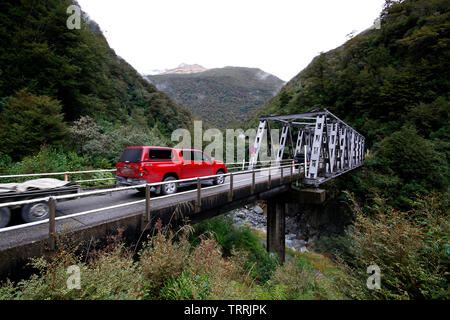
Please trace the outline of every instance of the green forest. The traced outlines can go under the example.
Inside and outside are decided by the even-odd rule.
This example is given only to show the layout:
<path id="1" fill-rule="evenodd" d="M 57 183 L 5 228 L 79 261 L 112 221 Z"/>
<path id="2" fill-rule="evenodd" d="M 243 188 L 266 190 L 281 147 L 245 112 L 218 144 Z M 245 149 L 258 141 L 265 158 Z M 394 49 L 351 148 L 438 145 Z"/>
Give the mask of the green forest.
<path id="1" fill-rule="evenodd" d="M 170 132 L 179 127 L 189 128 L 191 121 L 190 113 L 176 104 L 164 93 L 158 90 L 144 79 L 125 61 L 111 49 L 96 23 L 83 16 L 80 29 L 67 29 L 67 7 L 73 3 L 69 0 L 35 1 L 31 0 L 21 1 L 10 0 L 0 2 L 0 18 L 2 22 L 0 32 L 0 172 L 13 173 L 23 169 L 27 172 L 44 172 L 74 170 L 84 168 L 110 168 L 115 162 L 125 146 L 147 144 L 169 144 Z M 33 157 L 42 158 L 49 155 L 52 160 L 36 162 Z"/>

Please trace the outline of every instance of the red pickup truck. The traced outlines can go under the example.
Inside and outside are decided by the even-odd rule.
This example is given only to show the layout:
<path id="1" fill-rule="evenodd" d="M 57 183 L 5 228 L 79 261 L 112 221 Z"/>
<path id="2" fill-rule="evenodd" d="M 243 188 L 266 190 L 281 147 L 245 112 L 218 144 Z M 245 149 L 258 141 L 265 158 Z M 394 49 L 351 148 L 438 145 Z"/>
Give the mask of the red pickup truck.
<path id="1" fill-rule="evenodd" d="M 129 186 L 142 184 L 184 179 L 214 175 L 226 174 L 228 170 L 223 162 L 215 160 L 200 150 L 186 149 L 175 149 L 166 147 L 146 146 L 133 146 L 125 149 L 117 164 L 116 183 L 119 185 Z M 155 191 L 166 195 L 176 193 L 178 187 L 178 183 L 169 183 L 156 188 Z M 225 176 L 219 176 L 213 179 L 213 184 L 224 184 Z M 141 189 L 139 191 L 145 190 Z"/>

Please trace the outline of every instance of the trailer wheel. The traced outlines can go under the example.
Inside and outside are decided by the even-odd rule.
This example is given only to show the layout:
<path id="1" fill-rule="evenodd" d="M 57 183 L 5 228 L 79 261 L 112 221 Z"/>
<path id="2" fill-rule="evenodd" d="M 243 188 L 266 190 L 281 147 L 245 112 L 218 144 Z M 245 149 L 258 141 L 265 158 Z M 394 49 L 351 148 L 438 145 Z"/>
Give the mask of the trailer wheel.
<path id="1" fill-rule="evenodd" d="M 37 202 L 39 203 L 34 203 L 28 204 L 22 207 L 21 215 L 23 220 L 27 223 L 32 222 L 43 220 L 49 218 L 49 207 L 47 202 Z"/>
<path id="2" fill-rule="evenodd" d="M 11 218 L 11 213 L 9 208 L 0 208 L 0 228 L 6 227 L 9 223 Z"/>

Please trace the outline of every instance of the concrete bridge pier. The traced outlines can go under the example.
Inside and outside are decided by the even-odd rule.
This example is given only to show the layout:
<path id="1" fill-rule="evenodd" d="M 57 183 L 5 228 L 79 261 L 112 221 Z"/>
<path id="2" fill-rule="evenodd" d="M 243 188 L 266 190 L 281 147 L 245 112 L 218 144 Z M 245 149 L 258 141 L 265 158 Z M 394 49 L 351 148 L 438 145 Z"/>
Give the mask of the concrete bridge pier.
<path id="1" fill-rule="evenodd" d="M 272 198 L 267 200 L 267 251 L 273 253 L 277 253 L 280 263 L 283 264 L 285 260 L 285 203 L 276 198 Z"/>

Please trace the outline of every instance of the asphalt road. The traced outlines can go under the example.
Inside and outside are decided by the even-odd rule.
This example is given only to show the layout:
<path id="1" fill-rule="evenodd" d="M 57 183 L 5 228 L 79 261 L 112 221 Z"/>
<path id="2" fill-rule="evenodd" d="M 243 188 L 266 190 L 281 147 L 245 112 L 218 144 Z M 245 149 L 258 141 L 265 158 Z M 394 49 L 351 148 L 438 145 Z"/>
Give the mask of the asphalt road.
<path id="1" fill-rule="evenodd" d="M 79 230 L 91 225 L 95 225 L 106 221 L 128 216 L 145 211 L 145 197 L 139 193 L 135 189 L 122 191 L 112 192 L 106 192 L 103 194 L 85 197 L 56 203 L 56 216 L 60 217 L 96 209 L 140 201 L 140 203 L 133 204 L 69 218 L 56 221 L 56 228 L 57 232 Z M 0 232 L 0 250 L 48 238 L 48 223 L 43 223 L 38 225 L 23 227 L 18 229 Z M 195 200 L 197 196 L 196 185 L 178 188 L 178 193 L 170 197 L 164 196 L 160 196 L 152 194 L 151 201 L 151 210 L 163 208 L 175 204 L 191 200 Z M 202 196 L 205 196 L 223 192 L 229 190 L 229 178 L 227 177 L 223 185 L 213 186 L 211 182 L 205 182 L 202 186 Z M 234 176 L 233 187 L 251 186 L 252 175 L 248 173 Z M 256 173 L 255 178 L 257 184 L 268 180 L 268 177 L 260 173 Z M 284 168 L 284 176 L 290 175 L 290 168 Z M 281 175 L 272 171 L 272 178 L 276 178 Z"/>

